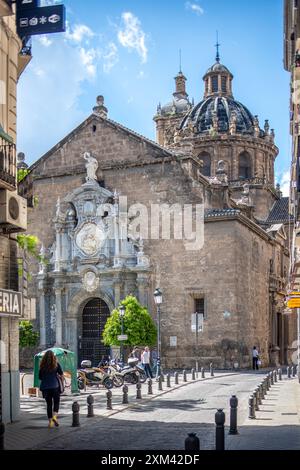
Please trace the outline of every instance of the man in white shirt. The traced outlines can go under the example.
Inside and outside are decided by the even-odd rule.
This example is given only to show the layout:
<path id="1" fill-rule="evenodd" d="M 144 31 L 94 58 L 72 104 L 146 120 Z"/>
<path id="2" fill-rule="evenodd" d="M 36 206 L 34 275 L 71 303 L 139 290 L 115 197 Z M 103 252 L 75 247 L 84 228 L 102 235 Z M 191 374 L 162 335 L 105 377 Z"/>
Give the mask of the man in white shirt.
<path id="1" fill-rule="evenodd" d="M 146 374 L 148 378 L 153 378 L 151 369 L 150 364 L 150 353 L 149 348 L 150 347 L 146 346 L 141 356 L 142 363 Z"/>
<path id="2" fill-rule="evenodd" d="M 253 366 L 253 370 L 257 370 L 259 369 L 258 364 L 259 354 L 257 349 L 256 346 L 254 346 L 252 352 L 252 357 L 253 363 L 252 361 Z"/>

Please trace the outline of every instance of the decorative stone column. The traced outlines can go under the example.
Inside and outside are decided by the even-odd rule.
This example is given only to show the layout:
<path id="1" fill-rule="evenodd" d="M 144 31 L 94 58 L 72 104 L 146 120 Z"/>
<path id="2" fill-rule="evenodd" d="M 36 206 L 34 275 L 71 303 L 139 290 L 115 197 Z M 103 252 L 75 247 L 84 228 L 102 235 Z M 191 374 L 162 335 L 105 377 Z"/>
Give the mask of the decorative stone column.
<path id="1" fill-rule="evenodd" d="M 55 345 L 58 346 L 62 346 L 62 288 L 60 287 L 55 287 L 55 296 L 56 304 L 55 302 L 56 308 L 56 341 Z"/>

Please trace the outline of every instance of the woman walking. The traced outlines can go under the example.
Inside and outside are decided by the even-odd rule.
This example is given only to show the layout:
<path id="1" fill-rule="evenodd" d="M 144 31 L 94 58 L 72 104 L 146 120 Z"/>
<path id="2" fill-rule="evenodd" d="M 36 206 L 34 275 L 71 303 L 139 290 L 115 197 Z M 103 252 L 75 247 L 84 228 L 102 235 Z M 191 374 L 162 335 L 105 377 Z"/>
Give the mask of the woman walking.
<path id="1" fill-rule="evenodd" d="M 39 372 L 39 379 L 41 380 L 40 389 L 47 404 L 47 413 L 49 422 L 48 427 L 51 428 L 59 426 L 58 419 L 57 415 L 58 415 L 60 399 L 60 389 L 59 378 L 63 379 L 63 371 L 54 354 L 50 349 L 44 355 L 41 362 Z"/>

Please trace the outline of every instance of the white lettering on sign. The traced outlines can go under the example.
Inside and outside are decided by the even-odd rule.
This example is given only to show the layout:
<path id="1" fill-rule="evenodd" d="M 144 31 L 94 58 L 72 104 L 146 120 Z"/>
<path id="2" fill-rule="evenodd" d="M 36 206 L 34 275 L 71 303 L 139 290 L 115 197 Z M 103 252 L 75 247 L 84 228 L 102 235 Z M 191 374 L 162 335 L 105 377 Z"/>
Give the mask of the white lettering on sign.
<path id="1" fill-rule="evenodd" d="M 7 291 L 0 289 L 0 316 L 6 315 L 19 316 L 22 314 L 22 296 L 21 292 Z"/>

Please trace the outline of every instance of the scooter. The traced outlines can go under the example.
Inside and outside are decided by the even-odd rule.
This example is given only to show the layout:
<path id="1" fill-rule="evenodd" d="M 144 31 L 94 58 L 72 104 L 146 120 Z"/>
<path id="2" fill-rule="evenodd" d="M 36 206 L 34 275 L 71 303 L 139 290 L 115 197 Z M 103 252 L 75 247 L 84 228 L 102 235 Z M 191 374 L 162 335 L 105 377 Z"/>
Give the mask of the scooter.
<path id="1" fill-rule="evenodd" d="M 115 368 L 124 378 L 124 381 L 128 383 L 134 384 L 138 383 L 138 379 L 142 383 L 144 383 L 147 379 L 146 373 L 145 372 L 143 368 L 138 365 L 139 359 L 135 358 L 129 358 L 128 361 L 128 365 L 124 367 L 119 366 L 121 365 L 115 364 L 110 365 Z"/>
<path id="2" fill-rule="evenodd" d="M 102 368 L 98 368 L 91 367 L 91 361 L 86 360 L 81 362 L 81 369 L 78 370 L 77 378 L 79 391 L 80 390 L 86 389 L 87 386 L 98 386 L 102 385 L 106 388 L 109 389 L 113 388 L 114 384 L 112 377 Z"/>

